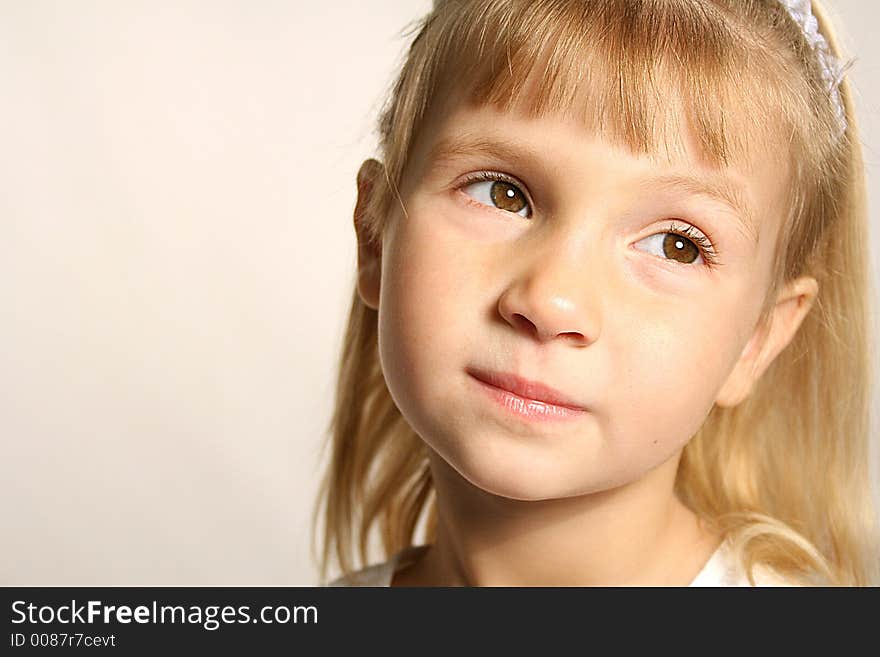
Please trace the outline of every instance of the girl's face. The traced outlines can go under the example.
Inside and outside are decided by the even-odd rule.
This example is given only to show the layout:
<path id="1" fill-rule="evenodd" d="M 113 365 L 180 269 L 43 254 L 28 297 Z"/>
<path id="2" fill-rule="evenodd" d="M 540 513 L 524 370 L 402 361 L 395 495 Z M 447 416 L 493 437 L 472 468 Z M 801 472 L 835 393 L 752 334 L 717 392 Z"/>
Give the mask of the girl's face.
<path id="1" fill-rule="evenodd" d="M 387 385 L 400 411 L 425 442 L 471 483 L 488 492 L 520 500 L 558 498 L 598 491 L 629 483 L 676 456 L 732 384 L 729 379 L 751 339 L 769 278 L 784 173 L 771 163 L 755 163 L 751 170 L 712 171 L 691 160 L 669 163 L 632 155 L 586 133 L 577 123 L 557 117 L 533 119 L 465 105 L 422 129 L 400 191 L 406 217 L 398 206 L 383 237 L 380 279 L 360 284 L 362 298 L 378 310 L 380 357 Z M 560 409 L 516 400 L 477 380 L 491 372 L 515 376 L 551 387 L 584 411 L 564 413 Z M 532 418 L 515 411 L 532 410 Z"/>

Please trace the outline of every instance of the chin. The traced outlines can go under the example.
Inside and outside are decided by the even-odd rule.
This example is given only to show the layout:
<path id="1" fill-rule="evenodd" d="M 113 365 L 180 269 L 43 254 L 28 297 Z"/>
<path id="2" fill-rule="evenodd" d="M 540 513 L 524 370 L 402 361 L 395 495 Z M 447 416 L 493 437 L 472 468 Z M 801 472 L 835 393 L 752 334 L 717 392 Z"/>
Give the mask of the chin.
<path id="1" fill-rule="evenodd" d="M 447 467 L 469 484 L 489 494 L 513 500 L 526 501 L 536 501 L 563 498 L 598 490 L 582 477 L 576 482 L 565 476 L 565 467 L 552 457 L 536 455 L 533 450 L 524 449 L 520 450 L 511 449 L 509 444 L 505 450 L 482 449 L 479 453 L 469 452 L 453 454 L 449 456 L 440 455 Z M 567 465 L 571 468 L 571 458 Z"/>

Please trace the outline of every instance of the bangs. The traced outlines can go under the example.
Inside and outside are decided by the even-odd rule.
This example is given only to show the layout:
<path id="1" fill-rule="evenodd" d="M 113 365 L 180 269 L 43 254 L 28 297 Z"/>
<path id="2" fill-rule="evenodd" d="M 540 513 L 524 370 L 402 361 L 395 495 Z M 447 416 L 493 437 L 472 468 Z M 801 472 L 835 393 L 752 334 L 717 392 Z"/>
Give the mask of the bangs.
<path id="1" fill-rule="evenodd" d="M 766 157 L 771 142 L 785 143 L 786 114 L 778 94 L 785 76 L 777 57 L 766 56 L 768 45 L 748 37 L 730 14 L 707 2 L 664 0 L 633 2 L 559 0 L 555 2 L 465 2 L 448 15 L 441 6 L 434 20 L 447 21 L 435 46 L 434 62 L 442 62 L 430 77 L 436 92 L 431 94 L 437 104 L 455 92 L 477 105 L 490 104 L 504 111 L 519 111 L 532 118 L 558 113 L 576 118 L 589 131 L 638 155 L 656 156 L 662 149 L 669 161 L 692 152 L 709 167 L 718 168 L 734 164 L 745 166 L 757 148 Z"/>

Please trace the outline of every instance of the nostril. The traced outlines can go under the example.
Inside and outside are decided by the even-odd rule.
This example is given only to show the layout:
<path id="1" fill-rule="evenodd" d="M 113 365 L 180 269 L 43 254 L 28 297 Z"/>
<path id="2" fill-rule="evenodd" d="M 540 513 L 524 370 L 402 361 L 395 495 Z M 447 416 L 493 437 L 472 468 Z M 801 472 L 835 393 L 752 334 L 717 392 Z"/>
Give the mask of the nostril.
<path id="1" fill-rule="evenodd" d="M 576 331 L 557 332 L 553 331 L 542 332 L 536 324 L 520 313 L 513 313 L 510 317 L 509 321 L 516 330 L 525 332 L 535 338 L 539 338 L 543 340 L 550 340 L 557 337 L 563 338 L 575 344 L 585 344 L 587 341 L 583 333 Z"/>
<path id="2" fill-rule="evenodd" d="M 519 329 L 535 334 L 537 333 L 537 329 L 533 323 L 521 314 L 515 313 L 512 317 L 515 324 L 515 328 Z"/>

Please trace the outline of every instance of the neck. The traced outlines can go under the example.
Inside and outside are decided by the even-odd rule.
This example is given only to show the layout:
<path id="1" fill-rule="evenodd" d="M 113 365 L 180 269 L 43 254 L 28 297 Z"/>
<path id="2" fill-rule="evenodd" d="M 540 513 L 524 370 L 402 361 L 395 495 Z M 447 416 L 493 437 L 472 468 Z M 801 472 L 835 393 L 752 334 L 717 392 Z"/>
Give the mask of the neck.
<path id="1" fill-rule="evenodd" d="M 694 514 L 674 495 L 673 486 L 680 453 L 637 481 L 611 490 L 565 498 L 534 501 L 515 500 L 493 495 L 472 485 L 433 451 L 429 450 L 437 501 L 438 523 L 436 540 L 420 561 L 396 578 L 393 585 L 417 584 L 435 586 L 598 586 L 689 585 L 720 543 L 720 539 L 701 526 Z"/>

